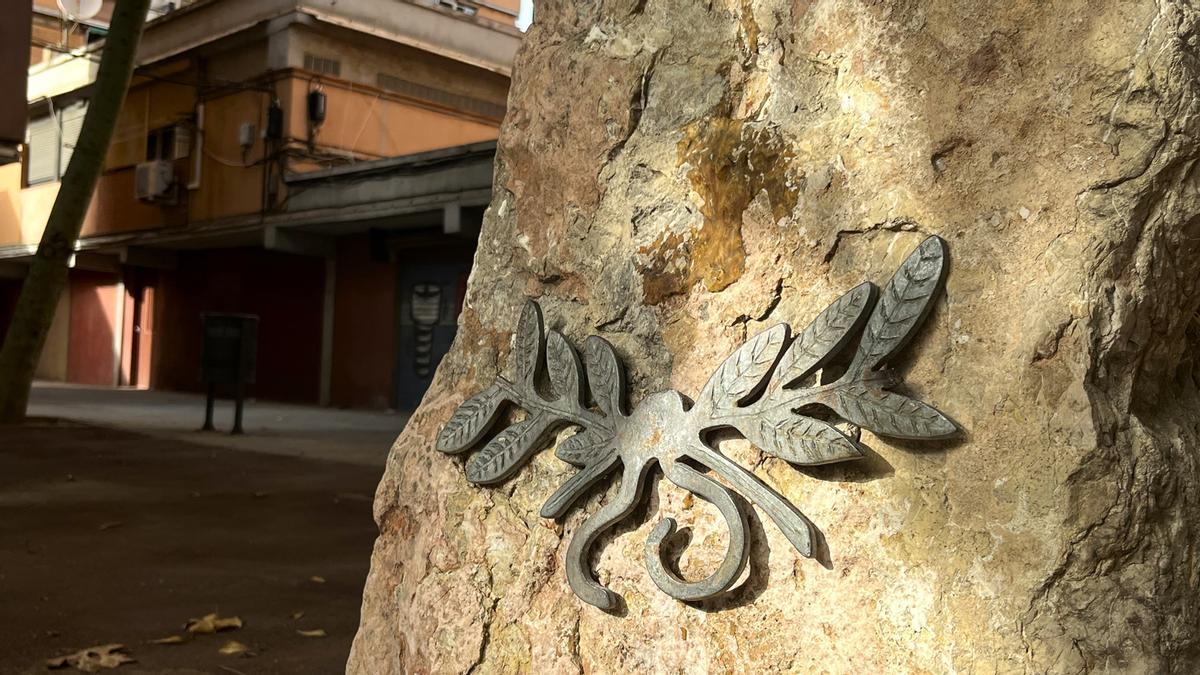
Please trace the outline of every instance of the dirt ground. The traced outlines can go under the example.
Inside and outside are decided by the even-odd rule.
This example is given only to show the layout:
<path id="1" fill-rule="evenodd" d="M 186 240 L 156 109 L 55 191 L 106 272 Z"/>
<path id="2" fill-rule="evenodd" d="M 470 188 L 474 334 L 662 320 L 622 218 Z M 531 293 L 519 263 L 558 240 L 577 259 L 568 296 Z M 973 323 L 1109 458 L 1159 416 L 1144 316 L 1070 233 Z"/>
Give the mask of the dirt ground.
<path id="1" fill-rule="evenodd" d="M 340 673 L 358 623 L 360 599 L 376 529 L 371 516 L 371 499 L 381 468 L 217 448 L 50 420 L 34 420 L 21 427 L 0 427 L 0 673 L 46 673 L 45 659 L 106 643 L 123 643 L 137 663 L 102 672 L 132 675 L 136 673 Z M 151 645 L 152 640 L 181 634 L 186 620 L 211 613 L 243 619 L 243 629 L 195 637 L 180 645 Z M 217 651 L 232 639 L 255 651 L 254 657 L 225 656 Z M 297 630 L 323 629 L 328 637 L 304 637 Z"/>

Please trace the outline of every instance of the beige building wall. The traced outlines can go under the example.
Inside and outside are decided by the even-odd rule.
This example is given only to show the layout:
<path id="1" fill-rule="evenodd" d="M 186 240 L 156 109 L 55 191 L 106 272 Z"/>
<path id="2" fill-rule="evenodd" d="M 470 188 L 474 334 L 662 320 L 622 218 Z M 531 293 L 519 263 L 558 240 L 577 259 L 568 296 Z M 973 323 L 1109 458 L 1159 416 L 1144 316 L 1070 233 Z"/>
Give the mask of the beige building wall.
<path id="1" fill-rule="evenodd" d="M 21 231 L 21 187 L 22 165 L 14 163 L 0 167 L 0 246 L 18 243 L 22 242 Z"/>
<path id="2" fill-rule="evenodd" d="M 42 233 L 59 190 L 59 182 L 53 182 L 36 185 L 21 191 L 21 221 L 20 225 L 21 237 L 21 243 L 35 245 L 41 240 Z"/>
<path id="3" fill-rule="evenodd" d="M 347 83 L 327 81 L 320 84 L 327 95 L 327 121 L 313 132 L 315 142 L 321 149 L 369 159 L 410 154 L 434 149 L 496 139 L 499 125 L 412 102 L 403 101 L 382 92 L 357 89 Z M 309 133 L 306 112 L 306 98 L 313 83 L 302 77 L 295 77 L 280 83 L 279 88 L 287 115 L 285 133 L 292 138 L 305 139 Z"/>
<path id="4" fill-rule="evenodd" d="M 188 219 L 194 223 L 235 215 L 255 213 L 261 210 L 263 202 L 263 161 L 266 155 L 266 147 L 262 138 L 269 95 L 261 91 L 240 91 L 204 102 L 204 124 L 201 173 L 197 189 L 190 190 L 188 196 Z M 254 144 L 244 151 L 239 142 L 239 128 L 242 123 L 253 123 L 255 128 Z M 189 172 L 194 163 L 194 158 L 189 158 L 186 163 Z"/>
<path id="5" fill-rule="evenodd" d="M 20 164 L 13 164 L 0 167 L 0 246 L 8 246 L 21 244 L 36 245 L 39 241 L 59 186 L 57 182 L 40 184 L 26 189 L 21 189 L 22 179 L 22 168 Z"/>
<path id="6" fill-rule="evenodd" d="M 36 379 L 56 381 L 66 381 L 68 360 L 70 303 L 71 293 L 63 292 L 60 296 L 54 319 L 46 340 L 35 375 Z"/>

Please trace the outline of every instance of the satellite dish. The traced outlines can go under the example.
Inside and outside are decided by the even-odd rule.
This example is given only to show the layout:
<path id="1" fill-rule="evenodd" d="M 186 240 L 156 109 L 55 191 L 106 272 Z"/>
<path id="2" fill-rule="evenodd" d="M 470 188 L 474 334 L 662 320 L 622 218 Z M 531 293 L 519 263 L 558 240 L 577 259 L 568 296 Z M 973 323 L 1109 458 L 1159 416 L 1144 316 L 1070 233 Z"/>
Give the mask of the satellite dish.
<path id="1" fill-rule="evenodd" d="M 58 7 L 63 15 L 69 19 L 84 20 L 91 18 L 98 14 L 102 7 L 102 0 L 56 0 Z"/>

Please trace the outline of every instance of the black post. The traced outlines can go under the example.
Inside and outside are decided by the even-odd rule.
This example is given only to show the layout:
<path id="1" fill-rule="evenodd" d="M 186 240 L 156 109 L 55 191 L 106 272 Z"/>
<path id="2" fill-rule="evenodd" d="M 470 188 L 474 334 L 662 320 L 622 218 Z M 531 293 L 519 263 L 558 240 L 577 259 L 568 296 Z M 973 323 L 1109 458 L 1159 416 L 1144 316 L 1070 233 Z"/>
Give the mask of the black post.
<path id="1" fill-rule="evenodd" d="M 235 414 L 234 419 L 234 425 L 230 435 L 238 435 L 243 434 L 243 428 L 242 424 L 243 418 L 244 390 L 244 385 L 240 380 L 236 386 Z"/>
<path id="2" fill-rule="evenodd" d="M 214 416 L 215 383 L 209 382 L 207 390 L 205 421 L 201 431 L 211 431 L 215 430 L 213 417 Z"/>

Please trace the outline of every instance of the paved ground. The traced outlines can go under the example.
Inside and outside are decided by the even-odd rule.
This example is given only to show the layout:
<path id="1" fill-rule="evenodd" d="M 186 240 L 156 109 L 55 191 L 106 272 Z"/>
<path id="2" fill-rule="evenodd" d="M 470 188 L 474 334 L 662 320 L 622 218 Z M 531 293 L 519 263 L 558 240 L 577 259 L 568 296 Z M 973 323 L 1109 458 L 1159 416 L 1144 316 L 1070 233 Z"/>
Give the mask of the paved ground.
<path id="1" fill-rule="evenodd" d="M 68 422 L 35 419 L 20 427 L 0 427 L 0 673 L 43 673 L 45 659 L 99 644 L 124 643 L 138 662 L 107 673 L 341 673 L 358 620 L 360 597 L 376 529 L 371 517 L 371 497 L 382 468 L 245 451 Z M 180 645 L 151 645 L 152 640 L 180 634 L 188 618 L 214 613 L 242 618 L 243 629 L 199 637 Z M 218 649 L 235 639 L 258 653 L 251 658 L 220 655 Z M 303 637 L 296 630 L 324 629 L 328 637 Z M 391 439 L 385 435 L 376 451 L 381 456 Z"/>
<path id="2" fill-rule="evenodd" d="M 403 428 L 408 416 L 401 413 L 354 411 L 253 401 L 247 401 L 244 416 L 245 435 L 234 437 L 227 433 L 232 426 L 233 406 L 232 401 L 218 401 L 215 419 L 218 432 L 198 432 L 204 420 L 204 397 L 199 395 L 152 391 L 87 387 L 37 382 L 32 392 L 28 411 L 30 416 L 60 418 L 143 433 L 157 437 L 225 448 L 335 460 L 382 467 L 392 442 Z"/>
<path id="3" fill-rule="evenodd" d="M 341 673 L 358 620 L 360 599 L 376 529 L 371 516 L 371 501 L 388 449 L 407 418 L 403 415 L 248 402 L 244 436 L 197 432 L 203 420 L 203 397 L 181 394 L 38 384 L 33 391 L 29 422 L 19 427 L 0 427 L 0 673 L 46 673 L 44 660 L 100 644 L 123 643 L 137 661 L 112 673 Z M 180 634 L 187 619 L 213 613 L 242 618 L 243 629 L 196 637 L 176 646 L 151 641 Z M 246 645 L 257 655 L 249 658 L 223 655 L 217 651 L 233 639 Z M 218 410 L 218 426 L 229 429 L 233 406 L 225 401 Z M 327 637 L 304 637 L 296 631 L 323 629 Z"/>

